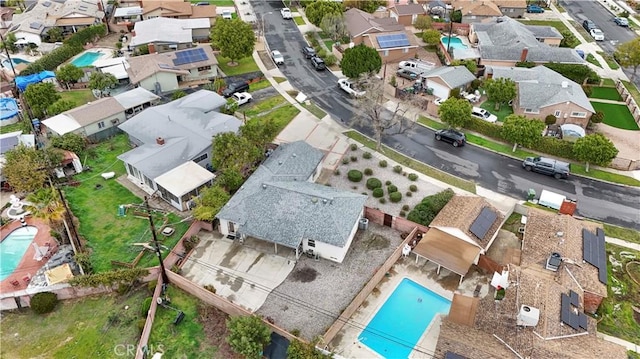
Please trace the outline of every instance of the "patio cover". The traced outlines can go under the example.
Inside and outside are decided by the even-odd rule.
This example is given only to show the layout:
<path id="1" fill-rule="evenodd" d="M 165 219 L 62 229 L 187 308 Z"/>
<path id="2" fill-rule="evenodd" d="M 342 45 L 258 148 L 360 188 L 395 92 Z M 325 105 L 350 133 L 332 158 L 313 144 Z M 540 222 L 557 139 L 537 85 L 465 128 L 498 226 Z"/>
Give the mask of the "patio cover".
<path id="1" fill-rule="evenodd" d="M 66 264 L 61 265 L 45 272 L 45 277 L 47 281 L 48 285 L 52 285 L 63 282 L 74 277 L 70 267 L 68 263 L 64 263 Z"/>
<path id="2" fill-rule="evenodd" d="M 189 161 L 155 178 L 155 182 L 171 193 L 179 198 L 202 185 L 214 179 L 215 175 L 192 161 Z"/>
<path id="3" fill-rule="evenodd" d="M 46 126 L 47 128 L 61 136 L 67 133 L 69 133 L 81 128 L 82 126 L 74 119 L 64 114 L 60 114 L 47 119 L 42 121 L 42 124 Z"/>
<path id="4" fill-rule="evenodd" d="M 413 252 L 422 257 L 456 273 L 464 277 L 482 249 L 462 239 L 458 238 L 437 228 L 432 227 L 427 232 L 422 239 L 414 249 Z"/>

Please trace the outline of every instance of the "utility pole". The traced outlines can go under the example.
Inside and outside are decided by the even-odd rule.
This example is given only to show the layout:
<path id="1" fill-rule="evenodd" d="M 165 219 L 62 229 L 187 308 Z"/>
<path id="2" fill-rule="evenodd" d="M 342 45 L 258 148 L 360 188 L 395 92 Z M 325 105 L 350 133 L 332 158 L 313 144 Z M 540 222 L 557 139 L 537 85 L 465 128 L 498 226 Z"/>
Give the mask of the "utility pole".
<path id="1" fill-rule="evenodd" d="M 151 209 L 148 202 L 148 197 L 145 196 L 144 199 L 145 204 L 150 225 L 150 228 L 156 252 L 157 257 L 158 257 L 161 270 L 161 273 L 163 281 L 163 285 L 169 284 L 169 280 L 167 276 L 163 261 L 162 255 L 159 244 L 157 239 L 156 232 L 152 216 Z"/>

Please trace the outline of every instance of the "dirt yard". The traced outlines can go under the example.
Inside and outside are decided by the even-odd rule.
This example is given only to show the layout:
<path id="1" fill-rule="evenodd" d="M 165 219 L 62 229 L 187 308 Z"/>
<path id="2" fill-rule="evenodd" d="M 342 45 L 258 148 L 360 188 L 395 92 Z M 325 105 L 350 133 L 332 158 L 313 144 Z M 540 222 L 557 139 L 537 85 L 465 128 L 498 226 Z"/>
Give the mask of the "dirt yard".
<path id="1" fill-rule="evenodd" d="M 603 123 L 598 123 L 596 129 L 597 132 L 602 134 L 609 138 L 615 145 L 619 152 L 617 157 L 632 160 L 640 160 L 640 131 L 624 130 L 607 125 Z"/>
<path id="2" fill-rule="evenodd" d="M 229 317 L 227 314 L 214 307 L 202 305 L 198 308 L 199 317 L 198 319 L 203 326 L 207 342 L 212 345 L 217 347 L 216 358 L 235 359 L 242 359 L 243 357 L 234 351 L 226 341 L 227 331 L 226 321 Z"/>

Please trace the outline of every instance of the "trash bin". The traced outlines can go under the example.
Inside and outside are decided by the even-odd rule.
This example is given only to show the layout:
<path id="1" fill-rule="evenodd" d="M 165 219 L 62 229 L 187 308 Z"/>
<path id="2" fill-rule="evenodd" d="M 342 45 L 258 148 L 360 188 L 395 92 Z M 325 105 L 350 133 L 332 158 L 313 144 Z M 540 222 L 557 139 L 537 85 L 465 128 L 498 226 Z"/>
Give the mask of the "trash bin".
<path id="1" fill-rule="evenodd" d="M 531 187 L 528 191 L 527 198 L 528 201 L 533 201 L 531 200 L 535 199 L 536 193 L 537 192 L 533 189 Z"/>

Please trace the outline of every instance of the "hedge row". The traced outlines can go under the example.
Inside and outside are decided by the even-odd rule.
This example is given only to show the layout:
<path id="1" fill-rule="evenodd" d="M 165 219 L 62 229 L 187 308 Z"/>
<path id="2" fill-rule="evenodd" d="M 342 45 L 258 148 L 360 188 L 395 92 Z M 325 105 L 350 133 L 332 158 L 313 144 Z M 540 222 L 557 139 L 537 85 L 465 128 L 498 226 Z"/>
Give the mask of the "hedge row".
<path id="1" fill-rule="evenodd" d="M 416 205 L 412 211 L 408 214 L 407 219 L 416 223 L 428 226 L 436 216 L 455 194 L 450 188 L 430 196 L 425 197 L 420 203 Z"/>

